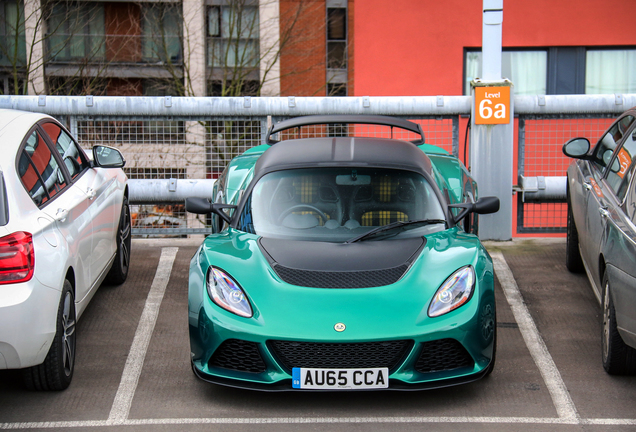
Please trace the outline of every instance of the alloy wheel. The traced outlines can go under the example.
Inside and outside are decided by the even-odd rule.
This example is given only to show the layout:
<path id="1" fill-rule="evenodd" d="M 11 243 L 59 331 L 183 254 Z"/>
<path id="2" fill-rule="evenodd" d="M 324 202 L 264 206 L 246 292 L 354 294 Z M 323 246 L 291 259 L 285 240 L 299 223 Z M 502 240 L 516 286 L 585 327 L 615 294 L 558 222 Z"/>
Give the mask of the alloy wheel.
<path id="1" fill-rule="evenodd" d="M 610 335 L 610 310 L 609 283 L 606 283 L 604 288 L 603 307 L 603 331 L 602 346 L 603 358 L 607 359 L 609 355 Z"/>
<path id="2" fill-rule="evenodd" d="M 76 329 L 76 321 L 74 303 L 73 297 L 71 292 L 67 292 L 64 301 L 62 317 L 63 334 L 62 337 L 63 353 L 62 358 L 63 362 L 64 372 L 67 377 L 72 374 L 74 362 L 76 342 L 75 327 Z"/>
<path id="3" fill-rule="evenodd" d="M 119 233 L 119 243 L 120 251 L 121 269 L 127 269 L 129 265 L 130 261 L 131 232 L 131 222 L 128 205 L 124 205 L 122 211 L 121 223 Z"/>

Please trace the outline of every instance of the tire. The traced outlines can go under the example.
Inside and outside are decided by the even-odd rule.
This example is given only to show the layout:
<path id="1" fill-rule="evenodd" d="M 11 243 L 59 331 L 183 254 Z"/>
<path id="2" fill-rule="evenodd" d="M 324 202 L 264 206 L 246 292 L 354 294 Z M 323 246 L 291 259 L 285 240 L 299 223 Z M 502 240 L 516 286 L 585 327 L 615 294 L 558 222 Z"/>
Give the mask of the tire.
<path id="1" fill-rule="evenodd" d="M 567 227 L 566 250 L 566 266 L 569 271 L 573 273 L 579 273 L 583 272 L 584 268 L 579 248 L 578 232 L 573 217 L 570 202 L 568 198 L 567 211 Z"/>
<path id="2" fill-rule="evenodd" d="M 106 277 L 105 281 L 110 284 L 115 285 L 119 285 L 125 282 L 127 278 L 130 264 L 131 240 L 131 221 L 130 210 L 127 197 L 124 195 L 116 238 L 117 244 L 117 250 L 113 264 Z"/>
<path id="3" fill-rule="evenodd" d="M 604 369 L 608 374 L 615 375 L 628 375 L 636 373 L 636 350 L 626 345 L 622 339 L 618 331 L 617 326 L 615 309 L 612 301 L 610 285 L 606 274 L 603 279 L 602 327 L 602 361 Z"/>
<path id="4" fill-rule="evenodd" d="M 56 333 L 48 353 L 43 363 L 23 370 L 23 376 L 26 387 L 31 390 L 48 391 L 60 391 L 66 389 L 71 383 L 74 371 L 76 348 L 76 318 L 74 296 L 70 282 L 65 279 L 57 315 Z"/>
<path id="5" fill-rule="evenodd" d="M 491 305 L 486 305 L 480 313 L 480 319 L 481 335 L 485 341 L 492 341 L 493 346 L 491 360 L 484 372 L 483 377 L 489 376 L 494 370 L 496 360 L 497 344 L 497 322 L 496 309 L 494 303 Z"/>
<path id="6" fill-rule="evenodd" d="M 495 327 L 493 339 L 493 350 L 490 364 L 489 364 L 485 374 L 484 373 L 484 377 L 487 377 L 491 375 L 495 367 L 496 360 L 497 344 L 497 329 L 496 324 L 495 322 Z"/>

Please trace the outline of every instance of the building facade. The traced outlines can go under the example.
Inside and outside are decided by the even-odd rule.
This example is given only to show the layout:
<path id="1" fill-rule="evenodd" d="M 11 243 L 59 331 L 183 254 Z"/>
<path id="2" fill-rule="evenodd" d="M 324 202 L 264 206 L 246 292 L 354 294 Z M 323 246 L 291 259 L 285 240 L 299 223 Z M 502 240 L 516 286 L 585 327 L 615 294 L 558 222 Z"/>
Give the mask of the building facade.
<path id="1" fill-rule="evenodd" d="M 347 95 L 353 46 L 348 42 L 354 0 L 198 0 L 133 2 L 127 1 L 97 1 L 1 0 L 0 9 L 0 94 L 31 94 L 136 96 L 214 96 Z"/>
<path id="2" fill-rule="evenodd" d="M 515 94 L 561 94 L 636 93 L 636 31 L 631 20 L 636 14 L 636 3 L 632 0 L 549 0 L 519 1 L 503 0 L 502 55 L 503 76 L 513 81 Z M 368 0 L 357 3 L 354 16 L 356 26 L 354 40 L 356 63 L 354 96 L 442 95 L 470 94 L 469 82 L 481 73 L 482 18 L 483 0 L 448 0 L 441 2 L 430 0 L 401 0 L 397 2 Z"/>

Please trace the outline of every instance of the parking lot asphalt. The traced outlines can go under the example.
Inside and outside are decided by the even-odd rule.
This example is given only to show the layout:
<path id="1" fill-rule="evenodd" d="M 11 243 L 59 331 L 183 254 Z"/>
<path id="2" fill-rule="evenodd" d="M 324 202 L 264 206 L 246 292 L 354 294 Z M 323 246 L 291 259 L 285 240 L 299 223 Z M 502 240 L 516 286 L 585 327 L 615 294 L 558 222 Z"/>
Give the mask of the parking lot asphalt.
<path id="1" fill-rule="evenodd" d="M 350 431 L 394 430 L 555 431 L 636 431 L 636 377 L 607 376 L 601 365 L 600 308 L 585 275 L 574 275 L 565 270 L 565 239 L 538 239 L 486 244 L 495 264 L 498 326 L 497 364 L 492 376 L 474 383 L 450 388 L 418 392 L 266 393 L 220 387 L 197 380 L 190 369 L 187 317 L 187 283 L 189 262 L 196 249 L 197 240 L 134 240 L 129 281 L 118 287 L 102 286 L 79 321 L 77 338 L 78 350 L 74 380 L 69 389 L 59 393 L 41 393 L 24 390 L 19 373 L 0 370 L 0 429 L 5 430 L 180 431 L 199 430 L 247 431 L 324 430 Z"/>

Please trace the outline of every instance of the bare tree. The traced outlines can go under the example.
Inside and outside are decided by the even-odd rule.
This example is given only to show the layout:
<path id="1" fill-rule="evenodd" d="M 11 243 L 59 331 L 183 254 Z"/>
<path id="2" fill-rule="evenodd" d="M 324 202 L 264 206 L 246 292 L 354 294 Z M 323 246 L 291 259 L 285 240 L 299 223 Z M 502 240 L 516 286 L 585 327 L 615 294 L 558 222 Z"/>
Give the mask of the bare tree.
<path id="1" fill-rule="evenodd" d="M 8 79 L 3 80 L 2 86 L 0 86 L 1 93 L 16 94 L 26 94 L 26 85 L 31 71 L 30 64 L 27 60 L 25 33 L 25 12 L 23 3 L 16 1 L 6 1 L 0 2 L 0 47 L 0 69 Z"/>
<path id="2" fill-rule="evenodd" d="M 140 42 L 124 34 L 107 35 L 105 30 L 104 3 L 55 1 L 47 1 L 34 7 L 32 3 L 28 3 L 28 9 L 23 2 L 16 0 L 2 3 L 0 7 L 4 9 L 3 26 L 0 27 L 4 34 L 0 34 L 0 71 L 10 78 L 9 92 L 13 94 L 24 94 L 28 92 L 27 84 L 35 79 L 35 71 L 47 66 L 46 81 L 48 94 L 105 94 L 108 83 L 106 71 L 121 56 L 136 50 L 133 46 Z M 115 27 L 130 29 L 125 23 L 115 23 Z M 40 46 L 40 51 L 33 48 Z"/>

